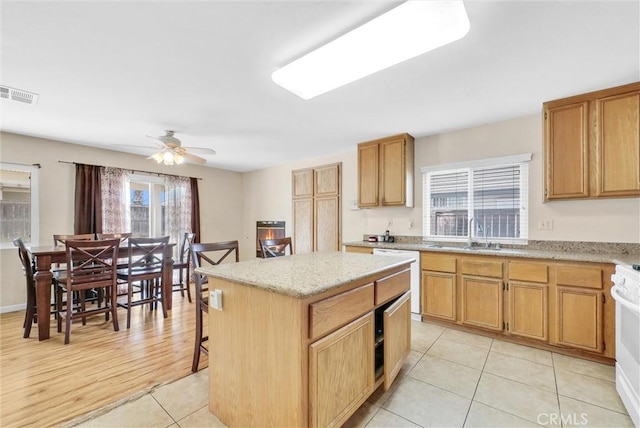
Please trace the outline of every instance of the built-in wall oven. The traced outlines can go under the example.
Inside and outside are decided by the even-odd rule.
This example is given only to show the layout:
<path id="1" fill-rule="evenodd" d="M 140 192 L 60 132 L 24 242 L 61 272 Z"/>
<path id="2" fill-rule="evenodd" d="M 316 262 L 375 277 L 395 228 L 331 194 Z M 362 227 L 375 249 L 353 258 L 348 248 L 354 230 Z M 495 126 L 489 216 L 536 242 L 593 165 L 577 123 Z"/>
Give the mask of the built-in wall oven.
<path id="1" fill-rule="evenodd" d="M 616 270 L 611 279 L 614 284 L 610 292 L 616 303 L 616 322 L 615 326 L 616 344 L 616 389 L 636 427 L 640 427 L 640 271 L 636 270 L 631 266 L 625 265 L 617 265 Z"/>

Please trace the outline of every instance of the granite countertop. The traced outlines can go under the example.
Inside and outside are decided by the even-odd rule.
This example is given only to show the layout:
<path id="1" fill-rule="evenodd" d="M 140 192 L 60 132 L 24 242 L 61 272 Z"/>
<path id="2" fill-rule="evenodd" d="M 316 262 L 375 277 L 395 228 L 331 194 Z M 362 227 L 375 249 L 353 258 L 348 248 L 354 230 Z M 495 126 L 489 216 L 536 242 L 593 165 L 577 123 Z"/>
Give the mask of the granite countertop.
<path id="1" fill-rule="evenodd" d="M 353 246 L 371 248 L 392 249 L 416 251 L 445 252 L 496 256 L 522 258 L 544 259 L 570 261 L 624 264 L 628 265 L 640 263 L 640 254 L 627 254 L 604 252 L 599 252 L 591 250 L 583 252 L 574 250 L 562 250 L 555 248 L 547 250 L 543 249 L 509 248 L 503 248 L 499 249 L 491 248 L 485 248 L 481 246 L 470 249 L 460 246 L 456 246 L 447 244 L 427 243 L 403 242 L 390 243 L 382 242 L 355 241 L 342 243 L 346 246 Z"/>
<path id="2" fill-rule="evenodd" d="M 321 252 L 319 253 L 297 254 L 289 256 L 263 259 L 259 258 L 235 263 L 226 263 L 215 266 L 209 266 L 198 268 L 196 272 L 213 277 L 244 284 L 299 298 L 311 297 L 355 280 L 405 264 L 415 259 L 411 257 L 404 258 L 341 252 Z"/>

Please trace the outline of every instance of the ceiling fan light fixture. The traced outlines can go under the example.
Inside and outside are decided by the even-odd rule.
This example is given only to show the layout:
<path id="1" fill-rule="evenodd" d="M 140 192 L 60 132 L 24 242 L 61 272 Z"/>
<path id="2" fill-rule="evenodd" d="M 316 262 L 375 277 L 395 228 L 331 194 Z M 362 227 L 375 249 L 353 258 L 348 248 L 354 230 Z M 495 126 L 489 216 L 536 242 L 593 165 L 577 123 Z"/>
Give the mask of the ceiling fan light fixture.
<path id="1" fill-rule="evenodd" d="M 182 164 L 184 160 L 184 157 L 180 154 L 175 154 L 173 157 L 175 164 Z"/>
<path id="2" fill-rule="evenodd" d="M 272 75 L 272 80 L 277 84 L 304 99 L 309 99 L 404 61 L 463 38 L 469 31 L 470 25 L 463 1 L 408 1 L 323 46 L 275 71 Z"/>
<path id="3" fill-rule="evenodd" d="M 159 163 L 161 163 L 163 160 L 163 154 L 162 152 L 158 152 L 153 155 L 150 157 Z"/>
<path id="4" fill-rule="evenodd" d="M 163 156 L 163 161 L 165 165 L 172 165 L 174 162 L 174 154 L 170 151 L 165 151 L 162 156 Z"/>

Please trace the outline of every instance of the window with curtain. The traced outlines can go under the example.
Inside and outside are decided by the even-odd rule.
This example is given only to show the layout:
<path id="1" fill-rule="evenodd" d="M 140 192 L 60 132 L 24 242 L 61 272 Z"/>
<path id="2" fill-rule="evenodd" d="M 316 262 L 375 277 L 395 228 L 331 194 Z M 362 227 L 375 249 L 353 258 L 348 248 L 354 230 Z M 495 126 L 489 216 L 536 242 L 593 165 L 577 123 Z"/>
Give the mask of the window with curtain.
<path id="1" fill-rule="evenodd" d="M 423 178 L 423 235 L 431 239 L 440 240 L 466 240 L 470 232 L 473 239 L 497 242 L 524 242 L 528 237 L 528 162 L 531 158 L 531 154 L 489 159 L 478 161 L 422 168 Z"/>

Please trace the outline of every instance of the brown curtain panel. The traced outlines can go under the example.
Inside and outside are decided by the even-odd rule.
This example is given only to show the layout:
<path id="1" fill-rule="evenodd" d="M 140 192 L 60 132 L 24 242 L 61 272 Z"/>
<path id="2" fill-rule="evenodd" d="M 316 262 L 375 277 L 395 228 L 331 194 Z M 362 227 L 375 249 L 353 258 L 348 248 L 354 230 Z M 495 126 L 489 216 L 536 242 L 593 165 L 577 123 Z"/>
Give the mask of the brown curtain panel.
<path id="1" fill-rule="evenodd" d="M 195 233 L 194 242 L 199 243 L 201 242 L 200 229 L 200 217 L 199 200 L 198 183 L 198 179 L 192 177 L 190 178 L 191 192 L 191 210 L 192 214 L 191 225 L 192 233 Z"/>
<path id="2" fill-rule="evenodd" d="M 76 164 L 75 203 L 75 211 L 74 234 L 102 233 L 102 205 L 101 182 L 101 167 L 93 165 Z"/>

